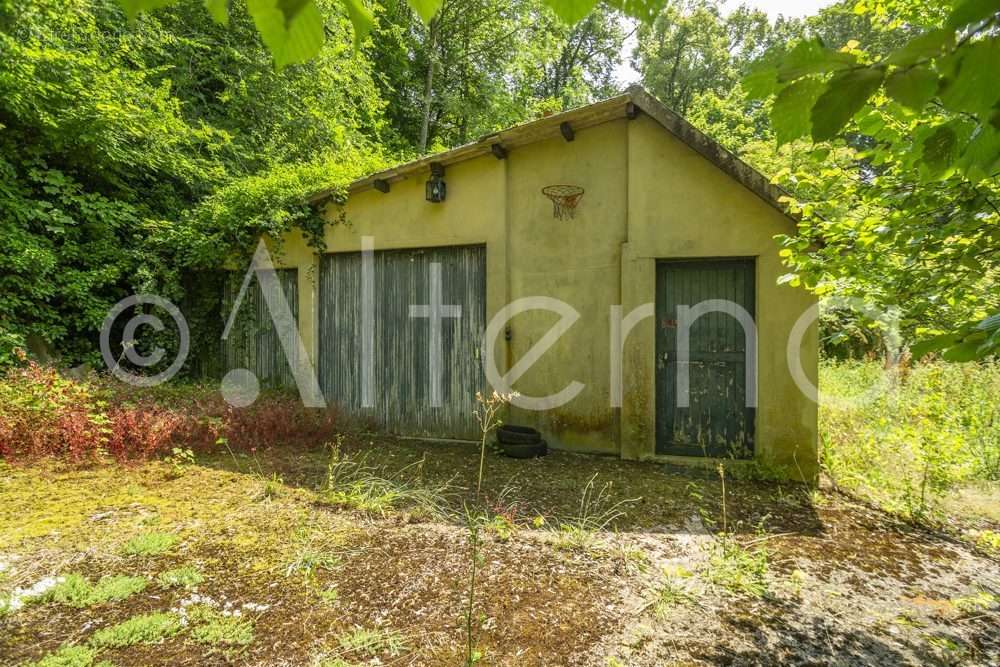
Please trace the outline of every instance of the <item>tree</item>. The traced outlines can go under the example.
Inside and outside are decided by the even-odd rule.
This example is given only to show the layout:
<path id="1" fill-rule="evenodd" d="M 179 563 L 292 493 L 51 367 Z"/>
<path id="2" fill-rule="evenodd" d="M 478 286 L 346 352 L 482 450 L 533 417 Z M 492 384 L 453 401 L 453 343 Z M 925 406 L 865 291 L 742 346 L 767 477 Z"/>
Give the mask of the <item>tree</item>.
<path id="1" fill-rule="evenodd" d="M 718 3 L 713 0 L 672 0 L 651 25 L 641 28 L 639 42 L 634 57 L 646 88 L 677 112 L 684 114 L 693 108 L 693 102 L 698 96 L 708 93 L 724 96 L 735 87 L 751 63 L 773 45 L 773 37 L 766 13 L 743 6 L 724 17 Z"/>
<path id="2" fill-rule="evenodd" d="M 308 61 L 320 52 L 325 40 L 322 10 L 331 8 L 321 6 L 320 0 L 247 0 L 246 9 L 254 21 L 263 41 L 270 50 L 279 69 L 289 65 Z M 340 0 L 334 10 L 349 17 L 354 29 L 354 44 L 361 45 L 375 26 L 374 13 L 364 0 Z M 597 0 L 542 0 L 563 22 L 573 25 L 585 17 L 597 6 Z M 666 0 L 608 0 L 609 5 L 631 17 L 651 21 Z M 448 0 L 406 0 L 410 7 L 426 23 L 430 23 L 443 9 Z M 132 19 L 141 12 L 177 4 L 178 0 L 119 0 Z M 203 0 L 205 7 L 220 24 L 227 24 L 231 15 L 228 0 Z"/>
<path id="3" fill-rule="evenodd" d="M 96 335 L 110 306 L 128 294 L 151 289 L 171 298 L 183 297 L 182 274 L 189 269 L 221 266 L 225 257 L 256 239 L 252 233 L 308 221 L 300 203 L 307 192 L 347 177 L 341 169 L 315 170 L 313 162 L 364 165 L 354 154 L 378 152 L 368 138 L 381 134 L 380 103 L 366 61 L 350 49 L 331 45 L 308 64 L 278 75 L 247 18 L 235 18 L 228 29 L 217 25 L 200 5 L 181 5 L 128 23 L 112 0 L 36 0 L 30 4 L 6 0 L 0 5 L 0 166 L 0 364 L 31 335 L 48 342 L 70 363 L 94 358 Z M 279 174 L 253 182 L 257 212 L 236 226 L 219 203 L 238 201 L 212 197 L 222 189 L 239 190 L 244 179 L 261 174 Z M 332 34 L 348 34 L 349 27 L 343 18 L 328 25 Z M 203 212 L 210 201 L 212 216 Z"/>
<path id="4" fill-rule="evenodd" d="M 556 100 L 562 109 L 578 106 L 599 98 L 607 97 L 617 92 L 614 71 L 621 61 L 621 48 L 627 38 L 620 13 L 604 7 L 597 7 L 584 20 L 572 27 L 543 16 L 550 49 L 548 57 L 525 58 L 523 68 L 525 72 L 541 72 L 541 78 L 535 81 L 525 77 L 537 100 Z"/>
<path id="5" fill-rule="evenodd" d="M 446 0 L 430 25 L 424 24 L 404 2 L 391 2 L 376 17 L 376 26 L 366 52 L 371 53 L 392 120 L 402 137 L 421 154 L 433 146 L 448 147 L 467 142 L 486 133 L 517 124 L 537 115 L 544 108 L 572 106 L 613 93 L 613 71 L 617 65 L 624 36 L 617 11 L 598 9 L 575 26 L 568 26 L 535 0 Z"/>
<path id="6" fill-rule="evenodd" d="M 773 98 L 771 119 L 779 144 L 807 136 L 820 146 L 848 147 L 862 166 L 850 172 L 807 170 L 820 197 L 801 200 L 794 207 L 802 216 L 798 234 L 782 239 L 784 253 L 794 270 L 787 278 L 822 292 L 843 281 L 871 275 L 872 267 L 885 274 L 886 298 L 907 301 L 914 335 L 926 340 L 913 349 L 916 356 L 939 349 L 948 360 L 965 361 L 1000 351 L 1000 316 L 1000 297 L 996 288 L 1000 277 L 1000 92 L 993 79 L 1000 63 L 999 4 L 996 0 L 966 0 L 953 8 L 946 4 L 892 0 L 873 7 L 859 2 L 856 12 L 878 16 L 873 22 L 887 27 L 904 24 L 914 37 L 882 57 L 854 39 L 835 50 L 817 38 L 803 40 L 775 63 L 765 64 L 746 78 L 745 85 L 754 97 Z M 830 208 L 845 200 L 862 202 L 850 211 L 831 213 Z"/>

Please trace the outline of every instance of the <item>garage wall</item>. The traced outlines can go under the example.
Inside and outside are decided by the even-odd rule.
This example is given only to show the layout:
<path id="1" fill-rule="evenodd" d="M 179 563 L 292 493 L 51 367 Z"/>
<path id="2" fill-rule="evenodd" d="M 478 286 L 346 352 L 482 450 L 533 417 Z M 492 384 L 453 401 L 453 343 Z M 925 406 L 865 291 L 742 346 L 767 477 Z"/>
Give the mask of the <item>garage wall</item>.
<path id="1" fill-rule="evenodd" d="M 374 236 L 376 250 L 484 244 L 486 251 L 486 321 L 507 304 L 524 297 L 547 296 L 566 302 L 580 314 L 580 318 L 531 370 L 513 384 L 526 396 L 548 395 L 577 380 L 585 386 L 569 404 L 543 413 L 514 408 L 508 420 L 538 426 L 560 447 L 640 458 L 655 457 L 654 318 L 642 319 L 627 339 L 623 378 L 624 402 L 620 410 L 611 406 L 610 307 L 621 303 L 625 313 L 654 302 L 657 259 L 746 257 L 756 259 L 756 295 L 759 337 L 759 405 L 756 423 L 757 457 L 770 463 L 797 466 L 809 477 L 816 468 L 816 406 L 797 389 L 786 366 L 785 345 L 794 322 L 815 300 L 803 291 L 776 285 L 776 278 L 784 272 L 773 237 L 792 228 L 789 219 L 668 132 L 646 113 L 633 120 L 620 119 L 580 130 L 570 143 L 558 135 L 511 150 L 504 161 L 487 154 L 447 168 L 448 199 L 440 205 L 424 202 L 424 184 L 430 172 L 413 174 L 392 184 L 390 193 L 367 190 L 353 194 L 343 210 L 347 224 L 339 223 L 341 209 L 329 207 L 326 241 L 330 252 L 359 252 L 363 236 Z M 318 333 L 316 301 L 318 259 L 298 232 L 286 237 L 280 265 L 298 269 L 299 316 L 309 360 L 316 360 Z M 510 322 L 509 341 L 500 340 L 495 350 L 496 365 L 504 373 L 546 334 L 559 317 L 552 313 L 536 312 L 518 315 Z M 554 184 L 580 185 L 586 191 L 573 220 L 554 220 L 551 202 L 541 194 L 542 187 Z M 817 336 L 814 324 L 803 341 L 803 362 L 808 376 L 816 382 Z"/>
<path id="2" fill-rule="evenodd" d="M 618 413 L 610 406 L 610 333 L 609 306 L 620 303 L 620 255 L 626 227 L 627 121 L 622 119 L 578 131 L 571 143 L 559 136 L 512 151 L 508 160 L 509 260 L 512 299 L 542 295 L 561 300 L 574 308 L 581 317 L 513 387 L 521 393 L 533 397 L 551 395 L 574 381 L 586 385 L 576 398 L 562 407 L 544 412 L 513 410 L 513 421 L 536 426 L 552 440 L 552 445 L 582 451 L 618 453 Z M 510 365 L 517 363 L 560 318 L 554 313 L 539 311 L 520 314 L 511 321 Z M 541 193 L 543 187 L 555 184 L 578 185 L 586 190 L 572 219 L 554 219 L 552 202 Z"/>
<path id="3" fill-rule="evenodd" d="M 792 221 L 662 128 L 653 118 L 643 115 L 629 125 L 628 239 L 623 247 L 622 294 L 626 312 L 654 299 L 657 260 L 708 257 L 753 257 L 757 258 L 758 394 L 756 453 L 759 460 L 801 469 L 804 476 L 812 477 L 817 467 L 816 405 L 801 393 L 791 377 L 786 360 L 786 346 L 793 324 L 816 300 L 803 290 L 777 285 L 777 278 L 784 273 L 774 236 L 794 230 Z M 653 457 L 655 450 L 655 386 L 653 354 L 656 321 L 646 318 L 633 331 L 627 342 L 625 361 L 625 399 L 622 415 L 623 455 L 632 458 Z M 818 334 L 814 323 L 804 338 L 802 357 L 807 376 L 816 383 L 818 359 Z"/>

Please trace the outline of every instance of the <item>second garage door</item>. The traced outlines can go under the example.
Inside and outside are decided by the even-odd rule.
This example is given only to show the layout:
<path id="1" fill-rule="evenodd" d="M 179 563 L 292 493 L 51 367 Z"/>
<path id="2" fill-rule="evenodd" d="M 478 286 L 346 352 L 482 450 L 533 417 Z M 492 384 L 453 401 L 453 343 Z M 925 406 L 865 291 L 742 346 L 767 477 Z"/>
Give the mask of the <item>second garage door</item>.
<path id="1" fill-rule="evenodd" d="M 352 415 L 373 418 L 379 427 L 401 435 L 471 439 L 477 438 L 478 428 L 473 414 L 476 392 L 485 389 L 480 350 L 486 323 L 486 250 L 482 245 L 411 250 L 390 250 L 373 253 L 371 290 L 364 289 L 362 253 L 325 254 L 321 262 L 319 286 L 319 380 L 326 399 Z M 362 361 L 367 345 L 372 351 L 370 371 L 366 372 Z M 431 354 L 439 354 L 438 373 L 432 373 Z M 366 342 L 364 321 L 368 317 L 373 325 Z M 371 307 L 363 307 L 370 293 Z"/>

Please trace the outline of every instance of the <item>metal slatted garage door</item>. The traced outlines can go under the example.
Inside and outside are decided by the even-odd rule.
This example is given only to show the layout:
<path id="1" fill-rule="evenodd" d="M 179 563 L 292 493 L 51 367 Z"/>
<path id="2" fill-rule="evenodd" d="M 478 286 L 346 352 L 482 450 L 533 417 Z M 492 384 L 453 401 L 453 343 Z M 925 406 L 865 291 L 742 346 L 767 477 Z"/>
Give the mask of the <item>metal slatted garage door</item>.
<path id="1" fill-rule="evenodd" d="M 257 279 L 251 280 L 241 302 L 237 303 L 244 275 L 230 272 L 224 285 L 223 304 L 224 320 L 228 320 L 234 306 L 238 309 L 228 338 L 222 342 L 223 374 L 232 369 L 245 368 L 254 373 L 263 387 L 295 389 L 296 385 L 291 368 L 298 360 L 287 358 L 279 337 L 281 333 L 277 329 Z M 296 269 L 274 270 L 278 283 L 290 306 L 294 320 L 298 322 L 298 274 Z M 296 332 L 292 331 L 283 334 L 294 341 Z"/>
<path id="2" fill-rule="evenodd" d="M 362 253 L 327 254 L 321 260 L 319 288 L 319 371 L 321 388 L 327 400 L 353 415 L 373 417 L 380 427 L 397 434 L 447 438 L 477 438 L 478 428 L 473 414 L 475 393 L 485 387 L 480 350 L 486 323 L 485 292 L 486 258 L 483 245 L 374 252 L 373 265 L 373 351 L 369 403 L 365 407 L 362 387 L 363 323 Z M 430 370 L 430 354 L 433 329 L 429 318 L 411 316 L 411 306 L 426 307 L 432 303 L 432 283 L 440 284 L 440 304 L 451 314 L 460 316 L 440 319 L 439 347 L 443 364 L 435 398 Z"/>

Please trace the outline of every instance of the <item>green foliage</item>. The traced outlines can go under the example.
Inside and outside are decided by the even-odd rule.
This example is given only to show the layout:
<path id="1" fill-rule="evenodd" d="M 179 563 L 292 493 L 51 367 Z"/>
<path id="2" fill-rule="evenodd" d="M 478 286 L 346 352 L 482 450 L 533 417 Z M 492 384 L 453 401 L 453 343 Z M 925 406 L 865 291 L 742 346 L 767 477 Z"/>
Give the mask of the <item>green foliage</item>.
<path id="1" fill-rule="evenodd" d="M 173 447 L 169 456 L 165 459 L 171 468 L 171 476 L 175 478 L 179 478 L 183 476 L 189 467 L 194 465 L 196 461 L 194 453 L 190 448 L 185 448 Z"/>
<path id="2" fill-rule="evenodd" d="M 751 63 L 785 38 L 783 30 L 770 26 L 766 13 L 743 6 L 725 14 L 715 0 L 697 0 L 693 2 L 668 2 L 665 9 L 652 24 L 640 26 L 638 46 L 635 54 L 644 84 L 651 92 L 673 109 L 682 114 L 696 113 L 699 105 L 694 102 L 703 94 L 725 95 L 735 87 L 741 77 L 746 74 Z"/>
<path id="3" fill-rule="evenodd" d="M 110 306 L 128 294 L 151 290 L 182 304 L 196 271 L 218 269 L 226 258 L 242 257 L 253 233 L 276 233 L 300 223 L 315 230 L 318 217 L 304 202 L 315 190 L 340 186 L 350 177 L 341 164 L 369 165 L 358 157 L 379 153 L 370 145 L 382 132 L 381 105 L 367 58 L 342 45 L 330 44 L 308 63 L 276 73 L 248 15 L 235 11 L 228 27 L 219 26 L 197 3 L 181 3 L 126 23 L 115 0 L 40 0 L 0 6 L 0 211 L 0 366 L 16 363 L 12 349 L 27 347 L 33 338 L 45 342 L 70 366 L 85 360 L 97 365 L 96 334 Z M 211 317 L 186 304 L 184 309 L 196 337 Z M 333 15 L 325 25 L 331 36 L 348 35 L 347 19 Z"/>
<path id="4" fill-rule="evenodd" d="M 767 552 L 764 548 L 748 549 L 738 544 L 731 536 L 723 535 L 720 539 L 716 540 L 711 551 L 706 577 L 712 583 L 718 585 L 734 593 L 740 593 L 762 598 L 768 591 L 766 576 L 769 570 Z"/>
<path id="5" fill-rule="evenodd" d="M 138 535 L 127 542 L 123 549 L 124 555 L 143 556 L 152 556 L 161 554 L 170 550 L 178 541 L 177 536 L 172 534 L 159 532 L 151 532 Z"/>
<path id="6" fill-rule="evenodd" d="M 275 66 L 280 70 L 288 65 L 308 61 L 319 54 L 325 42 L 323 9 L 334 11 L 319 0 L 247 0 L 246 9 L 254 21 L 262 39 L 273 55 Z M 342 0 L 336 10 L 347 14 L 353 26 L 355 48 L 361 45 L 375 25 L 375 15 L 362 0 Z M 576 23 L 595 10 L 596 0 L 542 0 L 563 22 L 570 24 Z M 627 15 L 650 22 L 667 0 L 617 0 L 611 4 Z M 447 15 L 447 0 L 407 0 L 409 7 L 425 23 L 429 24 Z M 118 0 L 132 19 L 139 13 L 175 4 L 179 0 Z M 225 3 L 218 0 L 205 0 L 205 5 L 215 20 L 225 24 L 229 17 Z"/>
<path id="7" fill-rule="evenodd" d="M 394 510 L 403 509 L 428 516 L 441 516 L 447 511 L 444 496 L 451 491 L 448 484 L 426 485 L 422 479 L 422 462 L 418 462 L 401 470 L 391 472 L 387 467 L 369 464 L 366 456 L 352 457 L 341 452 L 339 441 L 328 445 L 330 452 L 326 478 L 320 490 L 321 502 L 370 513 L 383 515 Z"/>
<path id="8" fill-rule="evenodd" d="M 96 631 L 89 640 L 91 646 L 98 649 L 119 648 L 131 646 L 138 644 L 152 644 L 178 633 L 182 628 L 180 620 L 176 615 L 168 613 L 152 613 L 135 616 L 119 624 Z"/>
<path id="9" fill-rule="evenodd" d="M 668 620 L 673 612 L 675 607 L 693 604 L 696 600 L 695 596 L 685 584 L 678 577 L 668 576 L 655 588 L 655 596 L 652 602 L 653 613 L 659 620 Z"/>
<path id="10" fill-rule="evenodd" d="M 625 35 L 619 13 L 598 6 L 585 19 L 570 27 L 533 0 L 449 0 L 432 25 L 425 25 L 404 2 L 389 2 L 379 15 L 370 47 L 390 121 L 407 144 L 403 150 L 419 153 L 467 143 L 484 135 L 539 116 L 545 112 L 558 111 L 617 93 L 613 70 L 621 59 L 621 45 Z"/>
<path id="11" fill-rule="evenodd" d="M 823 440 L 822 458 L 825 468 L 840 487 L 868 499 L 889 510 L 917 519 L 931 516 L 940 511 L 942 501 L 961 485 L 978 480 L 1000 480 L 1000 408 L 995 397 L 1000 394 L 1000 368 L 996 362 L 955 366 L 940 363 L 917 365 L 903 378 L 890 383 L 888 390 L 870 400 L 845 408 L 822 407 L 820 414 L 820 428 Z M 885 371 L 878 363 L 837 363 L 825 362 L 821 368 L 821 390 L 842 398 L 863 396 Z"/>
<path id="12" fill-rule="evenodd" d="M 911 33 L 903 45 L 873 38 L 869 44 L 853 38 L 831 49 L 819 37 L 800 41 L 789 52 L 758 67 L 743 83 L 756 98 L 775 96 L 770 115 L 779 145 L 805 137 L 850 148 L 856 164 L 830 168 L 824 157 L 814 158 L 812 168 L 776 177 L 797 196 L 792 210 L 801 215 L 798 234 L 780 237 L 796 280 L 819 292 L 855 292 L 882 307 L 901 306 L 908 338 L 938 338 L 918 351 L 943 350 L 945 359 L 962 362 L 1000 352 L 1000 335 L 983 320 L 1000 309 L 996 287 L 1000 274 L 1000 196 L 996 178 L 1000 164 L 1000 91 L 994 83 L 1000 56 L 997 3 L 968 0 L 958 3 L 901 1 L 883 4 L 877 13 L 863 1 L 856 5 L 855 14 L 867 17 L 873 30 L 886 34 Z"/>
<path id="13" fill-rule="evenodd" d="M 69 574 L 59 583 L 43 595 L 38 602 L 53 602 L 79 608 L 89 607 L 98 604 L 121 601 L 145 589 L 148 583 L 145 578 L 120 575 L 102 577 L 96 584 L 91 584 L 84 576 L 77 574 Z"/>

